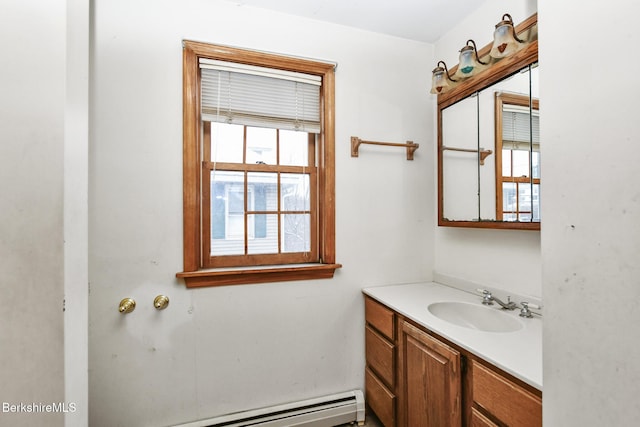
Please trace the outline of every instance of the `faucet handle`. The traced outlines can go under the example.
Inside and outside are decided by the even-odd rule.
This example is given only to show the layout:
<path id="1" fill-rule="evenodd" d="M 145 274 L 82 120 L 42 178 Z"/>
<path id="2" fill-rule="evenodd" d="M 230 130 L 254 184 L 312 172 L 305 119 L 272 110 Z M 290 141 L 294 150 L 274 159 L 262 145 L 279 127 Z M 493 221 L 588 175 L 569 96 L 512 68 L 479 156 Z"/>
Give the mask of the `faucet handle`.
<path id="1" fill-rule="evenodd" d="M 475 290 L 483 294 L 483 299 L 482 304 L 485 305 L 493 305 L 493 298 L 491 292 L 485 289 L 479 288 Z"/>
<path id="2" fill-rule="evenodd" d="M 533 314 L 530 310 L 530 308 L 538 309 L 542 308 L 539 305 L 533 304 L 525 301 L 520 303 L 522 307 L 519 316 L 521 317 L 532 318 Z"/>

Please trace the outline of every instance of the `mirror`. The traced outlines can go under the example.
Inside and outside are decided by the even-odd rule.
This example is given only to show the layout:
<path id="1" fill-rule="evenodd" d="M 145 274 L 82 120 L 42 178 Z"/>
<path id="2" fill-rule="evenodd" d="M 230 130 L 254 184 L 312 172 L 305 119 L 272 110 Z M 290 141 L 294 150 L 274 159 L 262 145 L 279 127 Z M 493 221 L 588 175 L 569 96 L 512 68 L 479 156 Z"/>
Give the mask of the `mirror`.
<path id="1" fill-rule="evenodd" d="M 448 92 L 438 95 L 438 213 L 440 226 L 540 230 L 540 165 L 539 112 L 536 15 L 515 28 L 519 37 L 528 42 L 513 56 L 494 61 L 484 72 L 460 82 Z M 482 59 L 487 62 L 490 44 L 478 52 Z"/>

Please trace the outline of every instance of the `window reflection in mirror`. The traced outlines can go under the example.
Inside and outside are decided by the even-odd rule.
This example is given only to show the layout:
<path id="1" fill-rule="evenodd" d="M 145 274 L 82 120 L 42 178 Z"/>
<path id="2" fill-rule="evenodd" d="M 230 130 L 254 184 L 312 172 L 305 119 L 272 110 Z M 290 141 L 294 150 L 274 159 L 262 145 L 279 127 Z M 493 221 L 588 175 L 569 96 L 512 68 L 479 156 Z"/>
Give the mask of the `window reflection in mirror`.
<path id="1" fill-rule="evenodd" d="M 540 222 L 540 149 L 539 124 L 538 69 L 535 63 L 525 68 L 508 79 L 497 84 L 490 88 L 495 107 L 495 146 L 496 150 L 495 169 L 495 219 L 499 221 L 522 222 Z"/>
<path id="2" fill-rule="evenodd" d="M 496 93 L 496 197 L 497 219 L 505 221 L 540 222 L 539 192 L 540 182 L 540 158 L 539 113 L 538 100 L 533 97 L 531 106 L 529 97 L 516 94 L 502 93 Z"/>

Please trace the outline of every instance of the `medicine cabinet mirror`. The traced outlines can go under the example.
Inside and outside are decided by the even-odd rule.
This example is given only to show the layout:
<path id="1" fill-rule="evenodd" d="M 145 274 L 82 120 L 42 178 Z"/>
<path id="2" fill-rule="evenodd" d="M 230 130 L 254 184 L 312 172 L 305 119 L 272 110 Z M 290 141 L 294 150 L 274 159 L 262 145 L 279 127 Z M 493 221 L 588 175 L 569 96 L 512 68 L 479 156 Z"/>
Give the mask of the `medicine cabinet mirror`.
<path id="1" fill-rule="evenodd" d="M 507 229 L 540 230 L 540 160 L 537 19 L 534 15 L 516 27 L 517 36 L 526 42 L 514 55 L 495 61 L 481 73 L 462 81 L 448 91 L 438 95 L 438 222 L 440 226 Z M 492 61 L 489 55 L 491 44 L 478 51 L 480 59 L 486 62 Z M 453 77 L 457 66 L 449 71 Z"/>

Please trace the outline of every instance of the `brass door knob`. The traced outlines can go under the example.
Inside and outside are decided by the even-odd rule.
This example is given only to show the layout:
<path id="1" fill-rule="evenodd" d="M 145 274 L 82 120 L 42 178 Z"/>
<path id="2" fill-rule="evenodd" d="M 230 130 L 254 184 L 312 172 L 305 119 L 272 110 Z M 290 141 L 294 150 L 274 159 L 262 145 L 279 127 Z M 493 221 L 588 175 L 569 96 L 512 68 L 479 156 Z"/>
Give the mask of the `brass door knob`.
<path id="1" fill-rule="evenodd" d="M 162 295 L 158 295 L 154 300 L 154 307 L 158 310 L 162 310 L 166 308 L 169 304 L 169 298 L 166 296 Z"/>
<path id="2" fill-rule="evenodd" d="M 119 312 L 125 314 L 132 312 L 135 309 L 136 303 L 133 299 L 129 298 L 126 298 L 122 299 L 119 305 Z"/>

